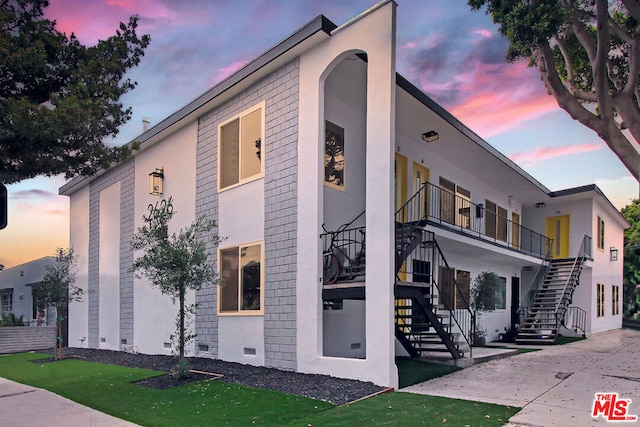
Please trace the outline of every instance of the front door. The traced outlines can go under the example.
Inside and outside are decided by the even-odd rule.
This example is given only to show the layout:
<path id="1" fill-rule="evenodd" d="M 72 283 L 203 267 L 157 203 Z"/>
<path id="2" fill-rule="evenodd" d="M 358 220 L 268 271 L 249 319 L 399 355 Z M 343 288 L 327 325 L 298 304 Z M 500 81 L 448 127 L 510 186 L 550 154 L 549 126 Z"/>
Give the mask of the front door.
<path id="1" fill-rule="evenodd" d="M 430 192 L 428 187 L 426 187 L 417 197 L 416 201 L 412 205 L 413 211 L 412 213 L 414 222 L 415 221 L 428 218 L 429 196 Z M 424 184 L 428 183 L 430 178 L 430 173 L 429 169 L 415 162 L 413 164 L 413 181 L 414 185 L 413 192 L 414 194 L 421 190 Z"/>
<path id="2" fill-rule="evenodd" d="M 520 303 L 519 299 L 520 297 L 520 281 L 519 277 L 512 277 L 511 280 L 511 327 L 515 329 L 515 325 L 520 323 L 518 312 L 519 307 Z"/>
<path id="3" fill-rule="evenodd" d="M 569 258 L 569 239 L 570 235 L 569 231 L 570 223 L 570 219 L 569 215 L 563 215 L 561 216 L 548 217 L 546 220 L 546 236 L 552 239 L 550 254 L 551 258 L 556 259 Z"/>
<path id="4" fill-rule="evenodd" d="M 395 185 L 395 210 L 402 208 L 407 201 L 408 193 L 408 163 L 407 158 L 395 152 L 395 177 L 394 181 Z M 402 222 L 406 222 L 408 217 L 408 212 L 400 212 L 396 217 L 396 221 Z"/>

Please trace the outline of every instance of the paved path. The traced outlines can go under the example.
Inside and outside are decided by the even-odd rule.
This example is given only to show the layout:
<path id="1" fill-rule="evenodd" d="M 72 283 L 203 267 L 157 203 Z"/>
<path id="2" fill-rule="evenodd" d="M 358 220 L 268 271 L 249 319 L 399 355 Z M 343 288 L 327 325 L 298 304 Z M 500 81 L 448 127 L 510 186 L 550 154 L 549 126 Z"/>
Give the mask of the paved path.
<path id="1" fill-rule="evenodd" d="M 45 390 L 17 383 L 0 377 L 0 426 L 7 427 L 43 426 L 52 427 L 86 426 L 101 427 L 134 427 L 134 424 L 100 412 L 77 403 Z"/>
<path id="2" fill-rule="evenodd" d="M 532 426 L 602 426 L 608 423 L 602 417 L 592 418 L 591 413 L 596 392 L 617 392 L 620 398 L 631 399 L 628 415 L 638 415 L 640 421 L 640 331 L 623 329 L 590 336 L 588 339 L 561 346 L 551 346 L 535 352 L 521 354 L 476 365 L 443 377 L 405 388 L 400 391 L 487 402 L 524 408 L 509 420 L 511 426 L 519 425 Z"/>

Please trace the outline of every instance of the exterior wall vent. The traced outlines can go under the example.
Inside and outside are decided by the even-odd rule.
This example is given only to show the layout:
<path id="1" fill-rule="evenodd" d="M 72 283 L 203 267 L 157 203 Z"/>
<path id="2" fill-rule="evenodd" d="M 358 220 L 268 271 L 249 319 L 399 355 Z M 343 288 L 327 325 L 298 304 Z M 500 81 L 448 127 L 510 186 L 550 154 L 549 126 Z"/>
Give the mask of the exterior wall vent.
<path id="1" fill-rule="evenodd" d="M 256 354 L 256 349 L 254 348 L 249 348 L 245 347 L 244 350 L 244 355 L 248 355 L 255 356 Z"/>

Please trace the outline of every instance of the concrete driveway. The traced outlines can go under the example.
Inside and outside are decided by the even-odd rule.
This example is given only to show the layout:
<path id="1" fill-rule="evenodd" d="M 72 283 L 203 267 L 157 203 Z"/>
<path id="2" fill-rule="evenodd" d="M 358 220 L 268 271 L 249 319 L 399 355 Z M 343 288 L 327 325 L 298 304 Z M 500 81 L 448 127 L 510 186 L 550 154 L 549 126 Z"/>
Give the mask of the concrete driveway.
<path id="1" fill-rule="evenodd" d="M 620 399 L 631 399 L 627 415 L 638 415 L 640 425 L 640 331 L 622 329 L 593 335 L 588 339 L 560 346 L 545 347 L 538 351 L 495 360 L 473 366 L 446 376 L 405 388 L 399 391 L 471 400 L 521 407 L 521 411 L 509 420 L 510 425 L 553 426 L 601 426 L 607 423 L 603 416 L 592 417 L 595 394 L 601 392 L 617 392 Z"/>

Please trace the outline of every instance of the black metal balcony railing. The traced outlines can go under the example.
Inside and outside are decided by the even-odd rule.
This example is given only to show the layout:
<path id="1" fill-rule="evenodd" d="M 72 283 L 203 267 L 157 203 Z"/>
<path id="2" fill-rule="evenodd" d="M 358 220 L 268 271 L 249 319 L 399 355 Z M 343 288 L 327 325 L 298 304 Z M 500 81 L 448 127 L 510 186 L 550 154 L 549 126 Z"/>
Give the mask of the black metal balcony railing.
<path id="1" fill-rule="evenodd" d="M 495 212 L 488 209 L 481 204 L 472 203 L 469 199 L 430 183 L 426 183 L 396 212 L 396 222 L 415 223 L 422 221 L 428 221 L 467 234 L 508 247 L 515 250 L 542 258 L 548 257 L 551 246 L 551 239 L 541 234 L 527 228 L 507 218 L 500 212 Z"/>

